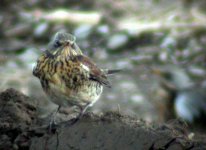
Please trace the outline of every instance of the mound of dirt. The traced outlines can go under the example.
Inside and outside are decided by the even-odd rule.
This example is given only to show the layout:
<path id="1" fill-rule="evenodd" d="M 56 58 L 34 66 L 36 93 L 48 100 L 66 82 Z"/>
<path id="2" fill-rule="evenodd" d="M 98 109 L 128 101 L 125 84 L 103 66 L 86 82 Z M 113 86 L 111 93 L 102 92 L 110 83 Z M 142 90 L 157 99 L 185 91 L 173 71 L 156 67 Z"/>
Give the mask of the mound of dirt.
<path id="1" fill-rule="evenodd" d="M 63 122 L 58 125 L 54 133 L 49 133 L 46 126 L 41 126 L 37 124 L 38 120 L 36 113 L 37 107 L 30 98 L 13 89 L 8 89 L 0 94 L 1 113 L 0 114 L 0 149 L 20 149 L 43 150 L 47 149 L 51 150 L 56 149 L 60 150 L 71 149 L 79 150 L 84 149 L 84 150 L 99 149 L 129 149 L 139 150 L 146 149 L 150 150 L 163 149 L 177 150 L 186 149 L 206 149 L 206 143 L 203 141 L 195 141 L 188 138 L 188 134 L 186 130 L 182 125 L 181 122 L 176 121 L 176 123 L 159 125 L 149 124 L 141 120 L 113 112 L 109 112 L 102 115 L 95 115 L 91 113 L 85 114 L 82 119 L 73 125 L 69 125 L 69 122 Z"/>
<path id="2" fill-rule="evenodd" d="M 15 144 L 18 136 L 26 130 L 28 130 L 29 126 L 32 125 L 37 117 L 36 114 L 36 105 L 35 105 L 33 100 L 23 94 L 19 92 L 14 89 L 8 89 L 0 94 L 0 149 L 11 149 L 15 148 Z"/>

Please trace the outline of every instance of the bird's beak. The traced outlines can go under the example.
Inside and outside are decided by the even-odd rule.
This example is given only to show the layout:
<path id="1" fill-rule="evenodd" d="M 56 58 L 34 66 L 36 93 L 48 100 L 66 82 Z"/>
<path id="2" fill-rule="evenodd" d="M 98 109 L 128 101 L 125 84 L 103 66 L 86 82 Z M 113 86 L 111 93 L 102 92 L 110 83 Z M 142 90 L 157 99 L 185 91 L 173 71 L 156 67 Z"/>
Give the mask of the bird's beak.
<path id="1" fill-rule="evenodd" d="M 69 40 L 67 40 L 66 42 L 65 40 L 64 47 L 72 47 L 70 46 L 74 43 Z"/>
<path id="2" fill-rule="evenodd" d="M 74 41 L 69 40 L 64 43 L 64 47 L 61 49 L 63 53 L 66 53 L 70 55 L 70 54 L 75 55 L 81 55 L 82 53 L 80 49 Z"/>

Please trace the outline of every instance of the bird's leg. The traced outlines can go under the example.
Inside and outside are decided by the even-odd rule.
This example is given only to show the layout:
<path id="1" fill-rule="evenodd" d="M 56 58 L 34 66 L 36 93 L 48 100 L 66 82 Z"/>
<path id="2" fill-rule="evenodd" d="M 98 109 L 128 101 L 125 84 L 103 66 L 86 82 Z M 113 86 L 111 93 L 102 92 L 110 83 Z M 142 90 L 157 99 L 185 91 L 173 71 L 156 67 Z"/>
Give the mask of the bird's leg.
<path id="1" fill-rule="evenodd" d="M 49 124 L 49 130 L 50 134 L 54 129 L 55 131 L 55 127 L 56 123 L 55 122 L 56 116 L 59 111 L 61 107 L 60 104 L 57 109 L 51 117 Z"/>
<path id="2" fill-rule="evenodd" d="M 70 122 L 70 125 L 73 125 L 74 124 L 81 119 L 84 114 L 88 108 L 89 108 L 90 104 L 87 104 L 84 108 L 84 109 L 80 106 L 78 106 L 80 110 L 80 113 L 79 114 L 75 119 L 71 120 L 73 122 Z"/>
<path id="3" fill-rule="evenodd" d="M 82 118 L 82 117 L 86 111 L 90 106 L 90 104 L 88 104 L 83 108 L 85 109 L 81 109 L 81 111 L 77 118 L 80 118 L 78 119 Z"/>

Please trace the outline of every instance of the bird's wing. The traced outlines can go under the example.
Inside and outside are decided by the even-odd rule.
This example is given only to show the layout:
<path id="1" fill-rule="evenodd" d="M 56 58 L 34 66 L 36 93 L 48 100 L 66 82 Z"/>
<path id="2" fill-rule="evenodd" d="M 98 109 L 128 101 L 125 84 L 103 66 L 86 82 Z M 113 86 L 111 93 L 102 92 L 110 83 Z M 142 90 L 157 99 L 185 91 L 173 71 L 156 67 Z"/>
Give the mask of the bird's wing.
<path id="1" fill-rule="evenodd" d="M 82 55 L 76 55 L 78 56 L 73 56 L 73 61 L 75 61 L 79 63 L 80 63 L 80 64 L 83 68 L 84 69 L 89 72 L 90 78 L 90 79 L 98 82 L 105 85 L 105 86 L 110 87 L 111 87 L 111 85 L 107 78 L 105 73 L 99 68 L 98 68 L 96 64 L 95 66 L 95 63 L 86 56 Z"/>

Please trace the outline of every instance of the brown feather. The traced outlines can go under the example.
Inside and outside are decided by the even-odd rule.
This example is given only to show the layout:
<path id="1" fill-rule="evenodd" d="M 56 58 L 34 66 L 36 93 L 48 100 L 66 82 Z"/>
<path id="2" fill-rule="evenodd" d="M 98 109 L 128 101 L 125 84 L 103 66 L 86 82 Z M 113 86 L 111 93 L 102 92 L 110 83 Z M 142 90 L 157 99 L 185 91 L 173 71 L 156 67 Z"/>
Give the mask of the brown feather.
<path id="1" fill-rule="evenodd" d="M 111 83 L 108 80 L 105 73 L 95 65 L 96 64 L 92 61 L 86 56 L 82 55 L 77 55 L 79 56 L 75 56 L 71 59 L 74 59 L 72 60 L 78 62 L 88 67 L 90 72 L 89 71 L 90 75 L 90 79 L 93 80 L 94 80 L 102 84 L 103 84 L 108 87 L 111 87 Z"/>

